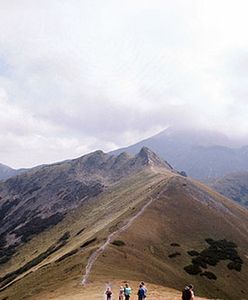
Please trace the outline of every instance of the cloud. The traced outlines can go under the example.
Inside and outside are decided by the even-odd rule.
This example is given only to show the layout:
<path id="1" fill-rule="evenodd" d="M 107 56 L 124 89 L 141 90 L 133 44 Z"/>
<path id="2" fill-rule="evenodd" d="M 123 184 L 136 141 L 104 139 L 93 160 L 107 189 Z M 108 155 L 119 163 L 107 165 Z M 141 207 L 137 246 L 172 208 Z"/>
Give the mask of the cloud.
<path id="1" fill-rule="evenodd" d="M 40 163 L 74 157 L 98 148 L 106 151 L 135 142 L 169 126 L 186 127 L 204 127 L 241 136 L 247 136 L 248 130 L 246 118 L 248 111 L 246 103 L 247 88 L 246 68 L 248 39 L 246 33 L 248 23 L 245 13 L 248 7 L 245 1 L 187 1 L 167 1 L 129 0 L 125 1 L 73 0 L 69 2 L 57 0 L 52 1 L 38 1 L 24 0 L 21 6 L 18 0 L 3 1 L 0 13 L 0 85 L 1 92 L 0 101 L 0 161 L 15 166 L 29 166 Z"/>

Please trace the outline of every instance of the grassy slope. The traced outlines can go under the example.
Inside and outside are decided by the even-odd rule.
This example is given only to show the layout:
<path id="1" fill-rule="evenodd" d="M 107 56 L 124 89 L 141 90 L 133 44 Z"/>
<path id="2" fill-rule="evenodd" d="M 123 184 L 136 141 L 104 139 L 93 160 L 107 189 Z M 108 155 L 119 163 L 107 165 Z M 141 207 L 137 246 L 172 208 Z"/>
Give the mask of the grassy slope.
<path id="1" fill-rule="evenodd" d="M 33 299 L 35 300 L 45 299 L 68 300 L 101 300 L 105 299 L 104 296 L 104 292 L 107 286 L 106 282 L 102 281 L 98 281 L 97 283 L 87 285 L 87 286 L 82 288 L 82 286 L 73 284 L 69 286 L 60 289 L 51 293 L 43 293 L 43 295 L 40 295 Z M 181 292 L 176 290 L 157 285 L 152 284 L 148 284 L 147 286 L 149 290 L 149 300 L 181 300 Z M 120 285 L 124 285 L 124 281 L 119 281 L 115 282 L 110 283 L 113 293 L 113 300 L 117 300 L 117 297 Z M 132 295 L 131 299 L 137 299 L 136 293 L 139 282 L 135 281 L 128 282 L 132 288 Z M 205 298 L 196 297 L 195 300 L 204 300 Z"/>
<path id="2" fill-rule="evenodd" d="M 32 273 L 23 274 L 24 278 L 0 293 L 0 299 L 8 296 L 12 299 L 25 299 L 26 296 L 35 294 L 47 289 L 52 290 L 56 289 L 62 285 L 71 282 L 74 278 L 77 283 L 81 281 L 84 270 L 88 257 L 99 245 L 103 244 L 109 234 L 110 233 L 123 225 L 129 217 L 137 213 L 147 200 L 153 188 L 160 180 L 164 179 L 164 175 L 157 174 L 145 171 L 136 176 L 115 185 L 102 195 L 86 202 L 79 208 L 71 213 L 69 213 L 63 221 L 53 228 L 41 234 L 19 249 L 19 255 L 17 255 L 0 269 L 1 276 L 16 269 L 37 256 L 46 250 L 58 240 L 66 231 L 70 231 L 71 237 L 67 245 L 62 248 L 56 253 L 50 256 L 37 266 L 32 269 Z M 78 249 L 83 243 L 95 237 L 97 241 L 81 249 L 77 254 L 70 258 L 59 263 L 54 262 L 57 258 L 74 249 Z M 75 235 L 84 228 L 86 229 L 79 235 Z"/>
<path id="3" fill-rule="evenodd" d="M 140 174 L 114 186 L 100 197 L 84 203 L 80 209 L 67 215 L 65 219 L 51 230 L 40 235 L 31 241 L 20 250 L 20 254 L 8 264 L 0 270 L 3 274 L 12 270 L 30 260 L 45 250 L 59 238 L 65 231 L 70 231 L 71 237 L 67 245 L 33 269 L 34 272 L 28 274 L 22 279 L 0 293 L 1 300 L 8 296 L 10 300 L 33 299 L 76 299 L 102 299 L 102 290 L 105 282 L 112 282 L 115 287 L 125 280 L 133 280 L 133 286 L 137 286 L 137 282 L 142 279 L 149 283 L 151 293 L 155 300 L 159 299 L 156 294 L 159 289 L 162 299 L 180 299 L 180 293 L 160 286 L 173 288 L 180 290 L 188 282 L 192 282 L 196 285 L 198 294 L 213 296 L 224 299 L 232 299 L 234 292 L 237 299 L 242 299 L 243 295 L 242 291 L 248 294 L 246 285 L 248 274 L 246 251 L 248 243 L 248 222 L 247 211 L 202 185 L 171 173 L 164 174 L 149 172 L 144 172 Z M 226 268 L 226 263 L 222 263 L 216 267 L 211 268 L 218 277 L 218 281 L 210 281 L 199 276 L 191 276 L 183 271 L 183 266 L 189 264 L 191 259 L 186 252 L 193 249 L 202 250 L 206 245 L 204 239 L 209 237 L 217 239 L 226 238 L 236 242 L 239 246 L 239 251 L 245 262 L 241 273 L 230 271 Z M 123 226 L 126 220 L 138 212 L 141 208 L 151 197 L 155 200 L 145 211 L 126 231 L 119 234 L 116 238 L 125 241 L 126 245 L 121 247 L 110 245 L 97 261 L 93 268 L 89 287 L 83 288 L 80 284 L 89 255 L 102 244 L 110 233 Z M 57 258 L 70 251 L 77 248 L 92 237 L 96 237 L 97 241 L 82 249 L 76 254 L 58 263 L 54 262 Z M 224 205 L 224 211 L 219 212 L 211 200 L 211 196 Z M 178 250 L 182 255 L 173 259 L 168 258 L 168 254 Z M 169 245 L 175 241 L 181 245 L 178 249 Z M 75 236 L 81 228 L 86 228 L 80 235 Z M 229 216 L 228 209 L 235 213 Z"/>
<path id="4" fill-rule="evenodd" d="M 146 281 L 174 288 L 179 289 L 187 282 L 193 282 L 197 288 L 198 294 L 225 299 L 241 299 L 248 294 L 247 281 L 248 276 L 247 257 L 248 233 L 248 217 L 246 210 L 197 183 L 192 183 L 183 178 L 175 177 L 167 185 L 158 188 L 159 197 L 129 229 L 119 235 L 119 239 L 124 241 L 126 245 L 122 247 L 118 247 L 111 245 L 101 258 L 97 262 L 93 270 L 91 279 L 95 282 L 101 278 L 103 273 L 111 274 L 109 278 L 117 280 L 123 278 L 137 280 L 142 278 Z M 218 278 L 215 282 L 199 276 L 191 276 L 184 272 L 183 267 L 191 263 L 191 258 L 186 252 L 193 249 L 200 251 L 207 247 L 204 239 L 209 237 L 216 239 L 226 239 L 236 242 L 239 246 L 238 250 L 245 262 L 241 273 L 228 270 L 226 266 L 227 262 L 221 262 L 215 267 L 209 267 L 208 270 L 214 272 Z M 172 259 L 167 256 L 177 250 L 182 255 Z M 224 205 L 218 208 L 211 201 L 213 197 L 218 200 L 218 206 Z M 178 243 L 182 246 L 176 248 L 172 247 L 170 243 Z M 196 188 L 201 188 L 200 193 Z"/>

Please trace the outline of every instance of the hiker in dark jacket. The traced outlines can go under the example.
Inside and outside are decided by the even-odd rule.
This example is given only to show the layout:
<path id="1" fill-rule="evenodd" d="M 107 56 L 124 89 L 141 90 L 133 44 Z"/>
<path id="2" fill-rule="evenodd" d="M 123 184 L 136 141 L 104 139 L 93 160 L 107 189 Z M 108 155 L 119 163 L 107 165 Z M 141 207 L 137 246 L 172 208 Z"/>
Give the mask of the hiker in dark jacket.
<path id="1" fill-rule="evenodd" d="M 109 289 L 111 288 L 107 288 L 106 293 L 105 291 L 106 297 L 107 300 L 111 300 L 112 298 L 112 291 Z"/>
<path id="2" fill-rule="evenodd" d="M 146 298 L 147 294 L 147 289 L 144 282 L 143 281 L 139 284 L 143 286 L 142 287 L 144 290 L 144 298 Z"/>
<path id="3" fill-rule="evenodd" d="M 137 292 L 138 298 L 138 300 L 144 300 L 145 298 L 145 291 L 141 283 L 139 286 L 138 294 Z"/>
<path id="4" fill-rule="evenodd" d="M 193 285 L 189 284 L 191 285 L 186 286 L 182 292 L 182 300 L 193 300 L 194 298 Z"/>

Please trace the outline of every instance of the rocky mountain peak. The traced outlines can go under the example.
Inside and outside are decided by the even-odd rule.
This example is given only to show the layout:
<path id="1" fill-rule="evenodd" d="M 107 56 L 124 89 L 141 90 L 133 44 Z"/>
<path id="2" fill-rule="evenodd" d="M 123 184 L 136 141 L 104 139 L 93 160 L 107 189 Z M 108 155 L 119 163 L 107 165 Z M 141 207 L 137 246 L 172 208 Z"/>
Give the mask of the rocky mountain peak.
<path id="1" fill-rule="evenodd" d="M 142 147 L 138 154 L 136 156 L 136 160 L 139 160 L 142 164 L 152 166 L 163 167 L 172 170 L 173 168 L 167 162 L 162 159 L 150 149 L 147 147 Z"/>

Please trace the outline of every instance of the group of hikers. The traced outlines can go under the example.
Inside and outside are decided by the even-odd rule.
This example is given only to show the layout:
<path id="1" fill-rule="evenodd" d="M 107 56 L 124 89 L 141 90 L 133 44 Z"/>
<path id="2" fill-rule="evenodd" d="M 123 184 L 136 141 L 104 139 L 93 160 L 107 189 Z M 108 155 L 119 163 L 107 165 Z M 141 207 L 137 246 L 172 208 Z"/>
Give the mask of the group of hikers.
<path id="1" fill-rule="evenodd" d="M 119 300 L 130 300 L 132 290 L 128 283 L 126 283 L 124 287 L 122 286 L 120 287 L 119 292 Z M 193 286 L 194 285 L 190 284 L 184 288 L 182 292 L 182 300 L 193 300 L 194 298 Z M 137 294 L 138 298 L 138 300 L 145 300 L 148 291 L 146 287 L 144 281 L 140 282 Z M 108 287 L 105 293 L 106 297 L 106 300 L 112 300 L 112 294 L 113 294 L 110 287 Z"/>
<path id="2" fill-rule="evenodd" d="M 120 287 L 119 292 L 119 300 L 130 300 L 132 290 L 128 283 L 126 283 L 124 287 L 122 286 Z M 139 284 L 138 293 L 137 291 L 138 299 L 139 300 L 144 300 L 147 296 L 147 289 L 144 282 L 142 282 Z M 108 287 L 105 293 L 106 296 L 106 300 L 112 300 L 112 294 L 113 294 L 110 288 Z"/>

